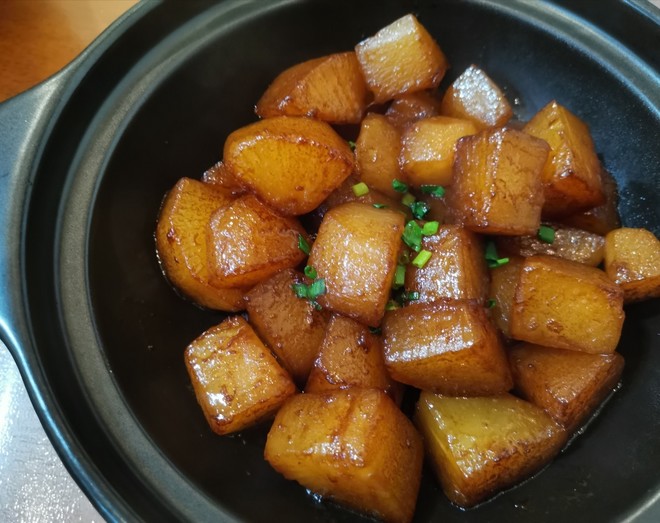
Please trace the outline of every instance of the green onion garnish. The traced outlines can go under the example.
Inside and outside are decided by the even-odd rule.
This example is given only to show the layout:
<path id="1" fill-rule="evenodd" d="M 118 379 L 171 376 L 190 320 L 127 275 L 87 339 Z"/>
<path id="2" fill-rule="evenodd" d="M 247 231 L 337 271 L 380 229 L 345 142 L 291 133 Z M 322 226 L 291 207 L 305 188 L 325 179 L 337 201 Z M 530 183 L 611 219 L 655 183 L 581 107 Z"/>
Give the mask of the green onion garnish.
<path id="1" fill-rule="evenodd" d="M 369 189 L 366 183 L 362 182 L 360 182 L 352 186 L 352 188 L 353 192 L 356 197 L 360 197 L 365 195 L 369 193 Z"/>
<path id="2" fill-rule="evenodd" d="M 485 252 L 485 258 L 487 262 L 489 268 L 496 268 L 504 265 L 509 262 L 509 258 L 499 258 L 497 252 L 496 247 L 493 241 L 488 241 L 486 245 Z"/>
<path id="3" fill-rule="evenodd" d="M 355 151 L 356 145 L 356 143 L 354 141 L 350 140 L 348 142 L 349 148 L 350 146 L 351 151 Z"/>
<path id="4" fill-rule="evenodd" d="M 294 292 L 296 296 L 296 297 L 306 299 L 308 296 L 308 287 L 306 284 L 302 283 L 296 283 L 291 285 L 291 287 Z"/>
<path id="5" fill-rule="evenodd" d="M 406 206 L 409 207 L 415 203 L 415 196 L 409 193 L 407 193 L 401 198 L 401 203 Z"/>
<path id="6" fill-rule="evenodd" d="M 304 275 L 313 280 L 317 278 L 317 272 L 314 267 L 310 266 L 306 266 L 304 269 Z"/>
<path id="7" fill-rule="evenodd" d="M 298 248 L 303 252 L 308 255 L 310 254 L 311 247 L 310 246 L 306 239 L 300 234 L 298 236 Z"/>
<path id="8" fill-rule="evenodd" d="M 393 282 L 392 286 L 396 289 L 404 285 L 405 279 L 406 269 L 405 265 L 398 264 L 396 268 Z"/>
<path id="9" fill-rule="evenodd" d="M 422 193 L 431 195 L 431 196 L 439 198 L 445 196 L 445 188 L 439 185 L 421 185 L 420 189 Z"/>
<path id="10" fill-rule="evenodd" d="M 508 257 L 504 257 L 497 260 L 492 268 L 496 268 L 502 266 L 506 264 L 510 261 Z"/>
<path id="11" fill-rule="evenodd" d="M 412 220 L 405 225 L 404 231 L 402 235 L 402 239 L 406 245 L 407 245 L 416 252 L 419 252 L 421 248 L 422 234 L 422 229 L 416 221 Z"/>
<path id="12" fill-rule="evenodd" d="M 422 235 L 425 236 L 429 236 L 437 233 L 439 229 L 439 222 L 437 221 L 428 221 L 430 222 L 426 222 L 422 228 Z"/>
<path id="13" fill-rule="evenodd" d="M 378 335 L 382 333 L 382 328 L 380 327 L 369 327 L 369 331 L 373 334 Z"/>
<path id="14" fill-rule="evenodd" d="M 492 309 L 496 304 L 496 300 L 493 299 L 489 299 L 487 302 L 486 306 L 488 309 Z"/>
<path id="15" fill-rule="evenodd" d="M 422 269 L 432 256 L 431 252 L 426 250 L 422 250 L 412 261 L 411 263 L 418 268 Z"/>
<path id="16" fill-rule="evenodd" d="M 497 268 L 506 264 L 510 261 L 508 257 L 503 257 L 505 258 L 500 258 L 496 260 L 488 261 L 488 267 L 491 268 Z"/>
<path id="17" fill-rule="evenodd" d="M 537 233 L 538 239 L 546 243 L 551 244 L 555 241 L 555 230 L 551 227 L 545 225 L 541 225 Z"/>
<path id="18" fill-rule="evenodd" d="M 485 248 L 485 256 L 486 260 L 496 260 L 498 256 L 497 257 L 497 252 L 495 244 L 491 241 L 488 241 Z"/>
<path id="19" fill-rule="evenodd" d="M 302 283 L 296 283 L 291 285 L 291 287 L 297 297 L 303 299 L 309 300 L 314 307 L 319 311 L 321 307 L 316 301 L 317 298 L 327 292 L 324 278 L 322 278 L 316 280 L 309 285 Z"/>
<path id="20" fill-rule="evenodd" d="M 380 203 L 375 203 L 374 202 L 373 207 L 379 209 L 387 208 L 387 205 Z"/>
<path id="21" fill-rule="evenodd" d="M 408 301 L 414 301 L 419 299 L 420 295 L 418 291 L 411 291 L 406 294 L 405 299 Z"/>
<path id="22" fill-rule="evenodd" d="M 321 278 L 314 281 L 309 287 L 308 294 L 308 298 L 313 301 L 320 296 L 326 293 L 327 291 L 325 283 L 325 279 Z"/>
<path id="23" fill-rule="evenodd" d="M 391 311 L 400 308 L 400 304 L 393 300 L 389 300 L 386 305 L 385 308 L 386 311 Z"/>
<path id="24" fill-rule="evenodd" d="M 410 205 L 411 211 L 414 217 L 421 220 L 427 214 L 430 209 L 430 207 L 426 202 L 422 201 L 416 201 Z"/>
<path id="25" fill-rule="evenodd" d="M 408 191 L 408 187 L 405 183 L 400 181 L 397 179 L 393 179 L 392 182 L 392 186 L 394 190 L 398 192 L 405 193 Z"/>

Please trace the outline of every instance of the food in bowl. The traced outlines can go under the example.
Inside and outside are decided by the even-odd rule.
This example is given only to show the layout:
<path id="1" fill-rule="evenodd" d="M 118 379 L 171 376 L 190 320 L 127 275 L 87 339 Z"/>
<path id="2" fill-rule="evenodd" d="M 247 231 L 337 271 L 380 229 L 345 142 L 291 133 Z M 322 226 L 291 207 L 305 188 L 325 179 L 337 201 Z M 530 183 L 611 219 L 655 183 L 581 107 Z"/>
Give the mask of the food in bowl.
<path id="1" fill-rule="evenodd" d="M 224 435 L 274 418 L 264 454 L 275 469 L 318 494 L 387 521 L 408 521 L 413 517 L 425 451 L 449 500 L 463 507 L 473 506 L 541 469 L 563 448 L 571 433 L 589 417 L 618 382 L 624 361 L 615 351 L 622 327 L 624 301 L 658 295 L 658 239 L 648 232 L 622 233 L 615 219 L 616 200 L 586 125 L 567 109 L 553 100 L 523 127 L 510 121 L 513 112 L 500 87 L 474 64 L 439 97 L 437 90 L 449 64 L 442 50 L 415 17 L 408 14 L 357 45 L 355 51 L 318 58 L 294 66 L 277 77 L 256 105 L 261 120 L 235 131 L 226 139 L 222 161 L 199 181 L 183 178 L 164 200 L 156 232 L 157 250 L 166 276 L 179 291 L 200 305 L 228 312 L 247 310 L 247 319 L 233 315 L 204 333 L 186 349 L 186 362 L 198 400 L 213 430 Z M 346 141 L 332 125 L 361 123 L 355 141 Z M 418 395 L 414 412 L 404 415 L 400 407 L 405 386 L 408 398 Z"/>

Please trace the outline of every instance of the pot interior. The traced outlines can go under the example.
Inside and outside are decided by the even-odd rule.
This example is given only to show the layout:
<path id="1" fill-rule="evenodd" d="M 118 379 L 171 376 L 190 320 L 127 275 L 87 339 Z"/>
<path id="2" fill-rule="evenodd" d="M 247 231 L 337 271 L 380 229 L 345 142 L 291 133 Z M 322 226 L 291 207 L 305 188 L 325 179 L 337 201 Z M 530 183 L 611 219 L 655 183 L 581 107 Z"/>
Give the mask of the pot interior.
<path id="1" fill-rule="evenodd" d="M 26 276 L 40 357 L 45 375 L 88 458 L 139 517 L 195 514 L 197 520 L 230 517 L 252 521 L 270 520 L 274 513 L 282 521 L 354 521 L 361 517 L 312 498 L 304 489 L 274 472 L 262 457 L 267 426 L 258 427 L 229 438 L 213 435 L 198 407 L 182 360 L 187 343 L 223 318 L 223 314 L 201 310 L 175 294 L 161 274 L 155 255 L 153 233 L 161 199 L 181 176 L 199 178 L 204 170 L 221 159 L 223 141 L 231 131 L 256 119 L 252 108 L 271 80 L 286 67 L 317 56 L 352 49 L 357 42 L 412 10 L 438 42 L 452 64 L 443 87 L 474 62 L 505 89 L 519 119 L 525 120 L 554 98 L 588 123 L 603 162 L 620 184 L 624 224 L 660 231 L 658 111 L 618 67 L 618 56 L 589 46 L 584 26 L 550 5 L 457 0 L 442 2 L 355 2 L 331 0 L 312 2 L 243 3 L 185 6 L 173 3 L 155 8 L 113 45 L 75 89 L 52 133 L 39 166 L 28 223 Z M 415 521 L 556 521 L 581 513 L 593 520 L 621 519 L 635 512 L 659 490 L 660 346 L 657 330 L 660 308 L 657 301 L 629 307 L 620 350 L 626 361 L 622 386 L 585 431 L 548 467 L 532 479 L 467 513 L 449 504 L 429 470 L 425 470 Z M 205 502 L 196 509 L 174 494 L 182 485 L 199 493 Z M 161 470 L 173 471 L 173 484 L 164 487 L 159 480 Z M 137 429 L 145 440 L 135 447 L 126 434 Z M 149 469 L 141 460 L 144 450 L 155 453 Z M 104 494 L 87 485 L 88 494 L 102 498 Z M 53 271 L 43 271 L 44 263 L 52 261 Z M 82 284 L 66 283 L 80 276 Z"/>

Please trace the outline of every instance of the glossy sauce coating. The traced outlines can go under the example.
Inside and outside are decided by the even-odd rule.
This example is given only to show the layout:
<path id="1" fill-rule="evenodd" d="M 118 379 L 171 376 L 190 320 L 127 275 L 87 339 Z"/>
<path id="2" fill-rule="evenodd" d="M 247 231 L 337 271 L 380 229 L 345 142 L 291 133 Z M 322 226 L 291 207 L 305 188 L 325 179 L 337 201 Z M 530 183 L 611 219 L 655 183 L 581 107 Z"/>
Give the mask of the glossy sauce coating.
<path id="1" fill-rule="evenodd" d="M 394 379 L 421 389 L 454 395 L 484 395 L 501 393 L 510 390 L 513 384 L 505 353 L 494 327 L 486 316 L 483 307 L 471 301 L 439 300 L 432 303 L 411 305 L 388 312 L 383 322 L 383 340 L 386 366 Z"/>
<path id="2" fill-rule="evenodd" d="M 250 426 L 273 414 L 287 398 L 296 392 L 295 384 L 259 339 L 246 321 L 241 316 L 235 316 L 208 330 L 190 344 L 185 353 L 186 366 L 198 401 L 212 430 L 219 434 L 227 434 Z"/>

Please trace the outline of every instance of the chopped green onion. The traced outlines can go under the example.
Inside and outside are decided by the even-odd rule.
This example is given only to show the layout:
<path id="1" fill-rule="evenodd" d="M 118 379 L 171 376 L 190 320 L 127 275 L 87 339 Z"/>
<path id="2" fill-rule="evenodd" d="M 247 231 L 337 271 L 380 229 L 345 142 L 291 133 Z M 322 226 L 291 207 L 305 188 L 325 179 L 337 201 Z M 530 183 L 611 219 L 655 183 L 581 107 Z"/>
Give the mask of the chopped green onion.
<path id="1" fill-rule="evenodd" d="M 493 268 L 497 268 L 506 264 L 510 261 L 508 257 L 503 257 L 505 258 L 500 258 L 493 260 L 487 260 L 488 267 L 492 269 Z"/>
<path id="2" fill-rule="evenodd" d="M 355 151 L 356 145 L 356 143 L 354 141 L 350 140 L 348 142 L 349 148 L 350 146 L 351 151 Z"/>
<path id="3" fill-rule="evenodd" d="M 422 228 L 422 235 L 425 236 L 429 236 L 437 233 L 439 229 L 439 222 L 437 221 L 428 221 L 430 222 L 426 222 Z"/>
<path id="4" fill-rule="evenodd" d="M 431 196 L 439 198 L 445 196 L 445 188 L 439 185 L 421 185 L 420 189 L 422 193 L 431 195 Z"/>
<path id="5" fill-rule="evenodd" d="M 399 306 L 403 306 L 404 302 L 414 301 L 419 299 L 420 295 L 418 291 L 407 291 L 402 288 L 395 290 L 392 296 L 392 301 Z"/>
<path id="6" fill-rule="evenodd" d="M 409 193 L 407 193 L 401 198 L 401 203 L 406 206 L 409 207 L 415 203 L 415 196 Z"/>
<path id="7" fill-rule="evenodd" d="M 369 331 L 373 334 L 378 335 L 382 333 L 382 328 L 380 327 L 369 327 Z"/>
<path id="8" fill-rule="evenodd" d="M 405 297 L 407 301 L 414 301 L 419 299 L 420 295 L 418 291 L 411 291 L 407 293 Z"/>
<path id="9" fill-rule="evenodd" d="M 499 258 L 497 252 L 496 247 L 493 241 L 488 241 L 486 245 L 485 252 L 485 258 L 487 262 L 489 268 L 496 268 L 504 265 L 509 262 L 509 258 Z"/>
<path id="10" fill-rule="evenodd" d="M 369 189 L 366 183 L 362 182 L 360 182 L 352 186 L 352 188 L 353 192 L 356 197 L 360 197 L 365 195 L 369 193 Z"/>
<path id="11" fill-rule="evenodd" d="M 431 252 L 426 250 L 422 250 L 412 261 L 411 263 L 418 268 L 422 269 L 432 256 Z"/>
<path id="12" fill-rule="evenodd" d="M 407 245 L 416 252 L 419 252 L 421 248 L 422 234 L 422 229 L 416 221 L 412 220 L 405 225 L 404 231 L 402 235 L 402 239 L 406 245 Z"/>
<path id="13" fill-rule="evenodd" d="M 406 269 L 405 265 L 398 264 L 396 268 L 393 282 L 392 286 L 396 289 L 404 285 L 405 279 Z"/>
<path id="14" fill-rule="evenodd" d="M 387 205 L 380 203 L 375 203 L 374 202 L 373 207 L 379 209 L 387 208 Z"/>
<path id="15" fill-rule="evenodd" d="M 309 286 L 308 293 L 308 298 L 313 301 L 320 296 L 327 292 L 325 281 L 326 280 L 322 278 L 316 280 Z"/>
<path id="16" fill-rule="evenodd" d="M 537 234 L 539 239 L 540 240 L 546 243 L 551 244 L 555 241 L 555 230 L 551 227 L 545 225 L 541 225 L 539 229 Z"/>
<path id="17" fill-rule="evenodd" d="M 302 283 L 296 283 L 291 285 L 291 287 L 297 297 L 307 299 L 308 295 L 308 287 L 306 284 Z"/>
<path id="18" fill-rule="evenodd" d="M 308 255 L 310 254 L 311 247 L 310 246 L 306 239 L 300 234 L 298 236 L 298 248 L 303 252 Z"/>
<path id="19" fill-rule="evenodd" d="M 486 305 L 488 309 L 492 309 L 496 304 L 496 300 L 492 299 L 490 299 L 487 301 L 487 305 Z"/>
<path id="20" fill-rule="evenodd" d="M 385 308 L 386 311 L 391 311 L 400 308 L 400 304 L 393 300 L 389 300 L 386 305 Z"/>
<path id="21" fill-rule="evenodd" d="M 498 257 L 496 247 L 493 241 L 489 241 L 486 243 L 485 250 L 485 258 L 488 262 L 489 261 L 497 260 Z"/>
<path id="22" fill-rule="evenodd" d="M 414 217 L 421 220 L 428 212 L 430 210 L 430 206 L 426 202 L 422 201 L 416 201 L 410 205 L 411 211 Z"/>
<path id="23" fill-rule="evenodd" d="M 392 184 L 393 189 L 398 192 L 405 193 L 408 191 L 408 187 L 405 183 L 400 181 L 397 179 L 393 179 Z"/>
<path id="24" fill-rule="evenodd" d="M 304 269 L 304 274 L 309 278 L 313 280 L 317 278 L 317 272 L 314 267 L 310 266 L 306 266 Z"/>
<path id="25" fill-rule="evenodd" d="M 297 297 L 303 299 L 308 299 L 317 310 L 321 310 L 321 306 L 316 301 L 317 298 L 327 292 L 325 281 L 323 278 L 315 280 L 312 284 L 308 285 L 301 283 L 296 283 L 291 285 L 291 287 Z"/>

